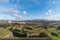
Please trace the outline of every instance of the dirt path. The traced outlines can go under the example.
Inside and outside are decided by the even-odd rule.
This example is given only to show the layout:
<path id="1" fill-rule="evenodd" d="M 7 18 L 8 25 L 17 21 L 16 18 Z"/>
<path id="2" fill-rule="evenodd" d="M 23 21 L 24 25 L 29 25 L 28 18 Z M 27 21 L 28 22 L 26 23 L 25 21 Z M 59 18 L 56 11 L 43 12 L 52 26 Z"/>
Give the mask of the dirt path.
<path id="1" fill-rule="evenodd" d="M 11 33 L 5 36 L 4 38 L 14 38 L 13 33 L 12 35 L 12 31 Z"/>

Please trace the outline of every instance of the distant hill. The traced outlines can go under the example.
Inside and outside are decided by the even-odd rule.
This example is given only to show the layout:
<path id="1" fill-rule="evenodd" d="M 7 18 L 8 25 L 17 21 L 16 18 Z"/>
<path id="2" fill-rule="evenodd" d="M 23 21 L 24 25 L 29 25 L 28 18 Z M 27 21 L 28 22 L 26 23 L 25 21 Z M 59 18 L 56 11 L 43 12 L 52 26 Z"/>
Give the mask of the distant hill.
<path id="1" fill-rule="evenodd" d="M 13 23 L 21 22 L 30 23 L 55 23 L 60 24 L 60 21 L 52 20 L 22 20 L 24 21 L 20 20 L 22 21 L 10 20 L 0 20 L 0 23 L 5 23 L 11 21 Z"/>

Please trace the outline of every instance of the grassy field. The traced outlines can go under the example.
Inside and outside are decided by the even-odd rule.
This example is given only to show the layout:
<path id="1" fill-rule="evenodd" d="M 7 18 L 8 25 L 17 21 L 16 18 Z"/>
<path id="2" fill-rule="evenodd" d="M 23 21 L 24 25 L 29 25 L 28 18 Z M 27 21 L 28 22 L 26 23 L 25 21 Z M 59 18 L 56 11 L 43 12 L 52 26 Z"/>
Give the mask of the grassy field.
<path id="1" fill-rule="evenodd" d="M 10 31 L 1 27 L 0 28 L 0 38 L 3 38 L 10 33 Z"/>
<path id="2" fill-rule="evenodd" d="M 38 28 L 37 26 L 37 28 L 32 26 L 22 26 L 24 25 L 20 26 L 8 27 L 5 29 L 2 27 L 0 27 L 0 38 L 3 38 L 7 35 L 13 31 L 8 30 L 11 28 L 13 29 L 11 30 L 17 29 L 21 31 L 23 30 L 24 31 L 31 34 L 37 34 L 43 32 L 47 34 L 52 40 L 60 40 L 60 30 L 56 30 L 56 28 L 46 28 L 48 29 L 42 28 Z M 14 37 L 13 40 L 15 39 L 19 39 L 22 40 L 20 39 L 25 40 L 45 40 L 43 39 L 48 40 L 48 38 L 37 38 L 39 37 L 35 38 L 24 38 Z M 29 28 L 30 27 L 30 29 L 25 28 L 28 27 Z M 21 33 L 21 32 L 20 31 L 20 33 Z"/>

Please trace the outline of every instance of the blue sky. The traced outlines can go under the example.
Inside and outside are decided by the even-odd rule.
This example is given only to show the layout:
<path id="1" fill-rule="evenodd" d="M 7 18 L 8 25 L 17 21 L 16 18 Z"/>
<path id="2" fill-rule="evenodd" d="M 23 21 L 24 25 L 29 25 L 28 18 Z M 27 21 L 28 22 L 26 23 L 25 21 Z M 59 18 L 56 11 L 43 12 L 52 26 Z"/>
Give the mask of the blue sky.
<path id="1" fill-rule="evenodd" d="M 60 0 L 0 0 L 0 19 L 7 20 L 27 20 L 40 19 L 53 20 L 60 20 Z"/>

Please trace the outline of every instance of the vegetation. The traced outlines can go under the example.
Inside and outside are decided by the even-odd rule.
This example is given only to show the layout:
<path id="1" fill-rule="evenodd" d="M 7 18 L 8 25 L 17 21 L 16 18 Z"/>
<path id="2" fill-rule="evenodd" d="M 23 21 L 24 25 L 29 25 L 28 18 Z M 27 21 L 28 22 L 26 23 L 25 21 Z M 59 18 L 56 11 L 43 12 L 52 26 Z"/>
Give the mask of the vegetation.
<path id="1" fill-rule="evenodd" d="M 32 30 L 33 30 L 33 28 L 28 26 L 25 26 L 25 29 Z"/>
<path id="2" fill-rule="evenodd" d="M 29 38 L 29 35 L 35 34 L 34 35 L 39 34 L 37 35 L 38 36 L 36 39 L 36 40 L 43 39 L 43 40 L 46 39 L 46 40 L 59 40 L 60 39 L 60 26 L 59 26 L 56 28 L 55 26 L 54 28 L 46 27 L 45 25 L 44 27 L 38 26 L 38 25 L 15 25 L 15 26 L 10 26 L 8 25 L 10 27 L 6 27 L 7 25 L 5 27 L 4 26 L 3 27 L 2 26 L 0 27 L 0 38 L 4 38 L 5 36 L 12 32 L 13 33 L 14 39 L 19 39 L 20 38 L 21 39 L 21 37 L 23 38 L 23 37 L 26 37 L 24 39 L 28 39 Z M 4 24 L 3 24 L 4 25 Z M 28 38 L 27 37 L 28 37 Z M 22 40 L 23 40 L 23 39 Z"/>
<path id="3" fill-rule="evenodd" d="M 57 30 L 60 30 L 60 26 L 59 27 L 58 25 Z"/>
<path id="4" fill-rule="evenodd" d="M 3 38 L 7 35 L 11 33 L 10 31 L 1 27 L 0 28 L 0 38 Z"/>
<path id="5" fill-rule="evenodd" d="M 41 32 L 39 35 L 39 37 L 48 37 L 48 34 L 44 33 L 46 32 Z"/>
<path id="6" fill-rule="evenodd" d="M 58 34 L 54 32 L 51 32 L 52 37 L 53 36 L 57 36 L 58 38 Z"/>
<path id="7" fill-rule="evenodd" d="M 27 33 L 23 31 L 17 30 L 19 29 L 14 29 L 13 31 L 13 35 L 16 37 L 26 37 L 27 35 Z"/>

